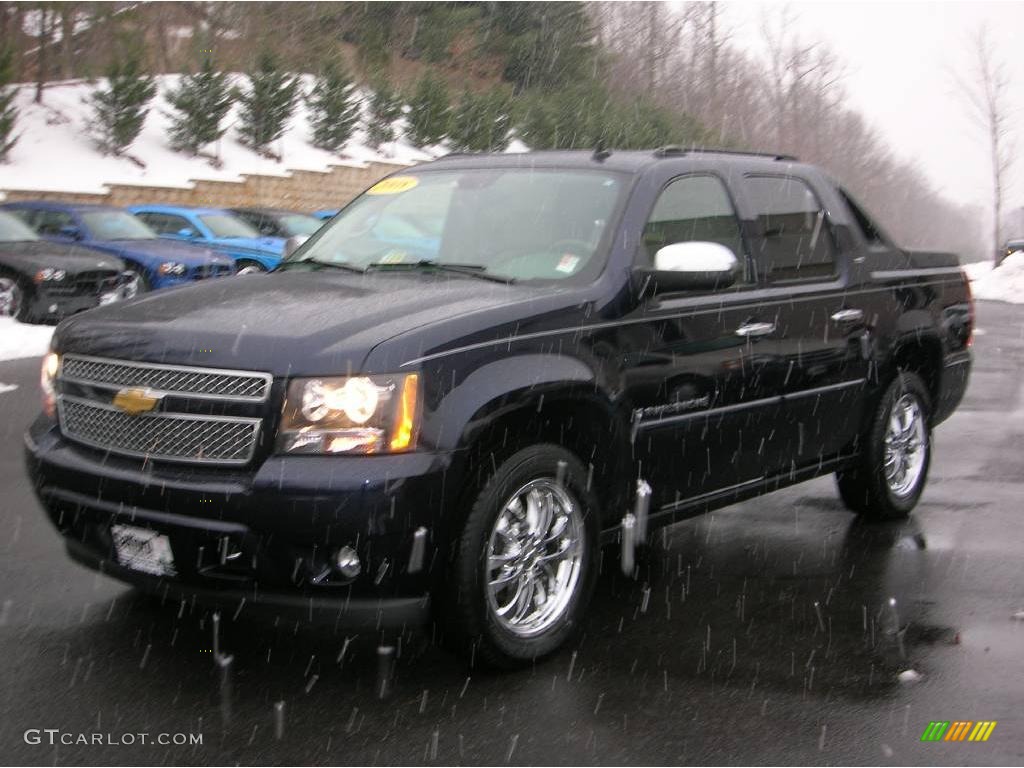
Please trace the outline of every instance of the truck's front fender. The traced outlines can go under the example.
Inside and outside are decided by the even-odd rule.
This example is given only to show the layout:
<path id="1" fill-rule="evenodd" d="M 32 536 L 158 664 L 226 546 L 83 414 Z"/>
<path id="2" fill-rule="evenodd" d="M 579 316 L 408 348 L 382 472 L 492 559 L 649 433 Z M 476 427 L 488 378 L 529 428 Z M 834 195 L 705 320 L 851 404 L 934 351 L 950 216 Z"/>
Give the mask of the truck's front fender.
<path id="1" fill-rule="evenodd" d="M 524 354 L 496 360 L 478 367 L 441 395 L 436 403 L 428 403 L 429 408 L 421 428 L 421 441 L 442 450 L 451 450 L 457 448 L 471 425 L 482 413 L 499 409 L 498 405 L 512 407 L 543 396 L 545 391 L 584 387 L 598 389 L 594 372 L 581 359 L 555 354 Z"/>

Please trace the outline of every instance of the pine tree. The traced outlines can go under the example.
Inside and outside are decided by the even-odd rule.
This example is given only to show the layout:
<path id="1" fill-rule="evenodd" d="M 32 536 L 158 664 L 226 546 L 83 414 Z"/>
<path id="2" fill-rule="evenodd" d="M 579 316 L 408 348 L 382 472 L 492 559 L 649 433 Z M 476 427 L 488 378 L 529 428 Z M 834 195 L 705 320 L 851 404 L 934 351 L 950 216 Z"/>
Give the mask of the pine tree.
<path id="1" fill-rule="evenodd" d="M 313 128 L 312 145 L 331 152 L 338 152 L 350 138 L 360 118 L 360 101 L 355 92 L 355 85 L 344 70 L 333 62 L 329 62 L 317 80 L 307 99 L 310 112 L 310 121 Z"/>
<path id="2" fill-rule="evenodd" d="M 221 122 L 231 106 L 233 100 L 227 74 L 215 71 L 211 60 L 207 58 L 199 72 L 184 76 L 177 90 L 168 91 L 166 100 L 177 110 L 177 114 L 171 116 L 169 131 L 171 147 L 177 151 L 184 151 L 194 156 L 205 146 L 219 139 L 228 127 L 221 127 Z"/>
<path id="3" fill-rule="evenodd" d="M 370 99 L 370 114 L 367 129 L 367 142 L 372 148 L 377 149 L 383 144 L 395 140 L 395 132 L 393 124 L 402 114 L 402 101 L 384 78 L 378 78 L 372 85 L 373 93 Z"/>
<path id="4" fill-rule="evenodd" d="M 449 124 L 449 95 L 446 83 L 428 71 L 419 80 L 409 101 L 408 126 L 408 137 L 411 143 L 419 147 L 437 144 L 446 136 Z"/>
<path id="5" fill-rule="evenodd" d="M 108 86 L 106 90 L 98 89 L 92 94 L 91 101 L 94 111 L 93 128 L 101 151 L 119 156 L 137 137 L 141 131 L 148 111 L 148 105 L 156 92 L 156 87 L 151 77 L 142 72 L 141 57 L 136 53 L 131 53 L 113 63 L 107 72 Z"/>
<path id="6" fill-rule="evenodd" d="M 452 116 L 449 136 L 454 149 L 462 151 L 501 151 L 507 146 L 507 138 L 511 122 L 511 101 L 506 90 L 497 88 L 486 93 L 476 94 L 469 91 L 464 91 Z"/>
<path id="7" fill-rule="evenodd" d="M 13 103 L 17 92 L 17 88 L 9 87 L 13 74 L 13 49 L 5 45 L 0 51 L 0 162 L 6 162 L 9 153 L 19 139 L 14 134 L 14 129 L 17 118 L 17 111 Z"/>
<path id="8" fill-rule="evenodd" d="M 283 134 L 294 111 L 299 93 L 299 80 L 280 70 L 274 57 L 267 52 L 260 56 L 255 70 L 249 74 L 250 88 L 247 92 L 238 93 L 237 97 L 241 105 L 239 132 L 241 142 L 258 151 L 264 151 L 267 146 Z"/>

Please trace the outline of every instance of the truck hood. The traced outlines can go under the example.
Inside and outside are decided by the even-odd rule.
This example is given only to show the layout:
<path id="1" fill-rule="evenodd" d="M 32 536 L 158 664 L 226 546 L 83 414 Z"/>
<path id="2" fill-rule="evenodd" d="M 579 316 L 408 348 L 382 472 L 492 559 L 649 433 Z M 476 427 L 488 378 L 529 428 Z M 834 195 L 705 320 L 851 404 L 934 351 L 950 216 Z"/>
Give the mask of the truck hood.
<path id="1" fill-rule="evenodd" d="M 106 241 L 100 240 L 89 240 L 83 245 L 126 259 L 154 265 L 166 261 L 174 261 L 182 263 L 189 267 L 203 266 L 212 263 L 232 265 L 233 260 L 212 250 L 187 243 L 157 238 L 149 239 Z"/>
<path id="2" fill-rule="evenodd" d="M 0 242 L 0 264 L 24 274 L 33 274 L 39 270 L 47 268 L 62 269 L 71 275 L 100 270 L 119 272 L 124 269 L 124 264 L 120 259 L 87 249 L 77 245 L 68 245 L 44 241 L 28 241 L 24 242 Z"/>
<path id="3" fill-rule="evenodd" d="M 525 304 L 538 299 L 537 287 L 510 286 L 457 275 L 374 273 L 366 275 L 320 270 L 313 272 L 282 272 L 212 281 L 147 294 L 130 301 L 101 308 L 62 322 L 55 333 L 55 347 L 58 351 L 147 362 L 191 365 L 270 372 L 275 375 L 327 375 L 361 370 L 370 349 L 385 340 L 470 313 L 484 312 L 513 304 Z"/>

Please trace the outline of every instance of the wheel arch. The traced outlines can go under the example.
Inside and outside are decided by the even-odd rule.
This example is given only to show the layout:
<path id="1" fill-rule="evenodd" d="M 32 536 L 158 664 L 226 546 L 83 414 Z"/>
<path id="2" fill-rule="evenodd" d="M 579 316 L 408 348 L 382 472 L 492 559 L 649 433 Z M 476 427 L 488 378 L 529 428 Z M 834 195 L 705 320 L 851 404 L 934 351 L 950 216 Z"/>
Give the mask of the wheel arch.
<path id="1" fill-rule="evenodd" d="M 942 344 L 936 333 L 918 333 L 900 338 L 894 343 L 884 379 L 886 385 L 901 371 L 910 371 L 916 373 L 922 379 L 928 392 L 933 410 L 940 397 L 943 365 L 943 353 Z"/>
<path id="2" fill-rule="evenodd" d="M 445 397 L 430 420 L 447 435 L 434 435 L 438 442 L 455 451 L 459 459 L 463 493 L 471 493 L 506 458 L 526 445 L 549 442 L 560 445 L 571 451 L 592 474 L 605 519 L 614 506 L 616 495 L 624 495 L 630 454 L 628 421 L 594 372 L 582 360 L 560 355 L 523 355 L 496 361 L 475 371 Z"/>

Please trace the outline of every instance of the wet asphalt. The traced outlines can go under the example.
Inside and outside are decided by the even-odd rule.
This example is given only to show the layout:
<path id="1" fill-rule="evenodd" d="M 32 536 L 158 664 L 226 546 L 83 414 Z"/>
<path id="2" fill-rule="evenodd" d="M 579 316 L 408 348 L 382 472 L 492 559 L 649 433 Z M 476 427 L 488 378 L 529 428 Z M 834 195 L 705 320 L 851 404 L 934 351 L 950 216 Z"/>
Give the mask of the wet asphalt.
<path id="1" fill-rule="evenodd" d="M 505 675 L 476 670 L 432 644 L 429 634 L 403 637 L 391 696 L 381 701 L 376 692 L 376 643 L 370 638 L 243 614 L 223 617 L 220 652 L 233 655 L 227 696 L 214 661 L 210 615 L 163 605 L 71 563 L 31 493 L 22 464 L 22 432 L 37 411 L 38 360 L 0 362 L 0 383 L 19 387 L 0 395 L 0 764 L 657 764 L 909 764 L 1020 765 L 1024 758 L 1024 621 L 1012 618 L 1024 605 L 1024 307 L 981 303 L 971 384 L 962 407 L 936 433 L 930 482 L 915 513 L 905 524 L 861 525 L 838 502 L 831 478 L 823 478 L 672 526 L 659 539 L 646 582 L 632 582 L 604 568 L 581 643 L 530 669 Z M 931 720 L 997 721 L 988 742 L 922 742 L 919 737 Z M 59 729 L 66 741 L 97 733 L 134 744 L 51 744 L 44 729 Z M 202 734 L 202 745 L 141 744 L 142 734 Z M 38 745 L 25 742 L 28 729 L 40 730 Z M 899 682 L 909 669 L 918 681 Z"/>

